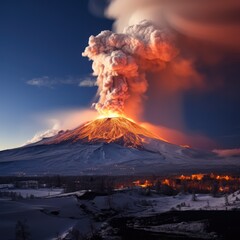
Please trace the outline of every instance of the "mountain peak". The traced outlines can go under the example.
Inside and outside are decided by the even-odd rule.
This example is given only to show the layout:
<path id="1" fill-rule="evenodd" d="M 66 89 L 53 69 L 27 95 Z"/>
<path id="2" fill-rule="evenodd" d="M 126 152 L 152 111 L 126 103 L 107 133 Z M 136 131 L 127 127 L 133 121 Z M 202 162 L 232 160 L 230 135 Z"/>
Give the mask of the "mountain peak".
<path id="1" fill-rule="evenodd" d="M 74 129 L 59 133 L 52 137 L 44 139 L 36 143 L 19 148 L 0 152 L 0 176 L 9 176 L 22 174 L 33 175 L 59 174 L 68 175 L 83 175 L 114 174 L 119 175 L 151 173 L 176 173 L 176 171 L 189 171 L 194 172 L 202 169 L 206 171 L 215 171 L 221 168 L 227 169 L 239 169 L 240 162 L 236 159 L 219 159 L 215 155 L 188 148 L 184 148 L 161 140 L 144 128 L 130 120 L 122 117 L 116 117 L 112 118 L 105 118 L 93 120 Z"/>
<path id="2" fill-rule="evenodd" d="M 123 117 L 113 117 L 111 118 L 102 118 L 91 121 L 76 128 L 57 135 L 44 142 L 47 144 L 55 144 L 63 142 L 79 142 L 77 141 L 84 142 L 95 142 L 118 143 L 125 146 L 132 147 L 141 147 L 145 137 L 158 139 L 157 137 L 146 129 L 137 124 L 131 120 Z"/>

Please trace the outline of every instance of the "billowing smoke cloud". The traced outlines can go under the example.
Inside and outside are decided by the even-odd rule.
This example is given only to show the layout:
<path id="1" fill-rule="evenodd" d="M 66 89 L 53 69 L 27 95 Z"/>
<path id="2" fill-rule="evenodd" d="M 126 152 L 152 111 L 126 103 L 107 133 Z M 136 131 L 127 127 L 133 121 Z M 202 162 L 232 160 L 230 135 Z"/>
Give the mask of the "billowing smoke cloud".
<path id="1" fill-rule="evenodd" d="M 240 21 L 239 14 L 240 5 L 238 0 L 231 0 L 227 3 L 223 0 L 204 1 L 200 0 L 173 0 L 169 1 L 159 0 L 111 0 L 105 12 L 106 16 L 115 20 L 114 30 L 120 34 L 104 31 L 95 37 L 91 36 L 89 40 L 89 45 L 83 54 L 94 61 L 93 66 L 94 74 L 98 76 L 99 93 L 100 97 L 99 101 L 95 106 L 101 113 L 109 110 L 122 112 L 126 101 L 125 113 L 133 117 L 140 113 L 143 107 L 141 101 L 150 84 L 145 105 L 148 114 L 154 111 L 155 118 L 162 119 L 162 123 L 171 122 L 174 116 L 176 124 L 172 127 L 178 127 L 183 124 L 181 113 L 182 93 L 192 89 L 204 90 L 216 84 L 213 78 L 210 83 L 205 84 L 206 78 L 196 67 L 199 63 L 199 59 L 215 64 L 221 57 L 219 52 L 224 48 L 239 50 L 240 35 L 238 30 Z M 172 34 L 174 35 L 181 53 L 172 61 L 177 54 L 176 48 L 173 44 Z M 159 109 L 158 114 L 152 108 L 157 101 Z M 216 49 L 216 44 L 220 46 L 221 50 Z M 144 20 L 152 21 L 152 25 Z M 167 62 L 171 63 L 165 68 Z M 157 94 L 157 99 L 153 97 Z"/>
<path id="2" fill-rule="evenodd" d="M 178 132 L 191 134 L 185 123 L 184 108 L 184 102 L 186 94 L 190 89 L 192 93 L 200 94 L 203 91 L 224 91 L 224 89 L 237 89 L 236 84 L 232 84 L 233 78 L 224 79 L 224 75 L 222 70 L 227 62 L 235 61 L 237 54 L 240 50 L 240 33 L 239 29 L 240 21 L 240 2 L 237 0 L 213 0 L 209 1 L 205 0 L 130 0 L 110 0 L 108 6 L 105 10 L 105 16 L 111 19 L 115 20 L 113 27 L 114 31 L 120 34 L 113 34 L 108 32 L 108 37 L 115 36 L 121 36 L 128 33 L 127 29 L 134 29 L 136 25 L 140 25 L 141 21 L 147 20 L 153 23 L 155 29 L 156 29 L 166 36 L 169 48 L 173 54 L 167 61 L 156 61 L 152 59 L 148 61 L 148 52 L 142 47 L 143 53 L 139 58 L 137 49 L 133 56 L 138 68 L 134 67 L 133 73 L 137 73 L 141 76 L 138 89 L 138 82 L 130 88 L 125 78 L 119 78 L 119 73 L 117 79 L 121 79 L 125 97 L 119 106 L 125 101 L 125 113 L 129 116 L 134 118 L 135 116 L 142 121 L 149 121 L 154 124 Z M 111 92 L 121 93 L 118 89 L 114 90 L 115 86 L 110 84 L 117 81 L 109 79 L 110 87 L 106 79 L 106 88 L 103 84 L 103 80 L 109 72 L 106 66 L 115 64 L 111 57 L 105 59 L 104 56 L 109 55 L 111 50 L 119 50 L 118 45 L 113 47 L 110 43 L 110 47 L 104 50 L 105 45 L 101 50 L 103 55 L 83 53 L 95 61 L 93 65 L 95 73 L 101 75 L 98 83 L 99 87 L 100 100 L 97 108 L 105 108 L 104 103 L 111 104 Z M 134 32 L 134 36 L 145 44 L 145 34 L 138 34 Z M 129 74 L 129 69 L 125 68 L 125 63 L 116 63 L 124 68 L 124 73 Z M 96 44 L 92 43 L 93 48 L 92 51 L 99 51 Z M 172 36 L 179 52 L 177 53 L 176 48 L 173 44 Z M 94 36 L 90 40 L 90 46 L 92 41 L 94 42 Z M 102 41 L 102 46 L 108 42 Z M 118 57 L 118 61 L 125 58 Z M 180 134 L 175 134 L 177 139 Z M 136 87 L 136 95 L 133 87 Z M 161 43 L 157 41 L 157 46 Z M 133 75 L 131 79 L 137 77 Z M 127 97 L 128 93 L 132 97 Z M 126 44 L 131 46 L 128 41 Z M 104 62 L 102 66 L 100 62 Z M 97 63 L 95 67 L 96 58 Z M 187 138 L 180 138 L 184 140 Z"/>
<path id="3" fill-rule="evenodd" d="M 110 112 L 124 113 L 124 103 L 128 98 L 130 101 L 132 95 L 133 95 L 140 100 L 143 95 L 146 91 L 148 85 L 146 77 L 146 72 L 158 71 L 165 68 L 165 64 L 169 62 L 177 55 L 178 51 L 174 45 L 172 37 L 166 30 L 157 28 L 155 25 L 148 21 L 144 20 L 137 24 L 125 28 L 121 34 L 110 32 L 112 31 L 102 31 L 99 35 L 90 37 L 89 41 L 89 45 L 84 51 L 83 56 L 86 56 L 93 61 L 93 66 L 94 73 L 97 77 L 97 81 L 99 88 L 99 93 L 100 97 L 99 102 L 95 104 L 96 109 L 102 114 L 107 114 Z"/>
<path id="4" fill-rule="evenodd" d="M 106 12 L 107 17 L 112 18 L 116 20 L 114 25 L 116 32 L 121 32 L 127 26 L 135 24 L 142 20 L 146 19 L 151 21 L 160 26 L 164 26 L 172 29 L 179 33 L 196 38 L 219 44 L 224 45 L 228 47 L 240 50 L 239 40 L 240 41 L 239 25 L 240 21 L 239 13 L 240 11 L 240 2 L 237 0 L 213 0 L 209 1 L 205 0 L 171 0 L 167 1 L 163 0 L 111 0 L 110 4 Z"/>
<path id="5" fill-rule="evenodd" d="M 223 59 L 226 62 L 227 52 L 233 51 L 240 51 L 240 33 L 239 29 L 240 21 L 240 2 L 237 0 L 224 1 L 226 0 L 213 0 L 209 1 L 201 0 L 172 0 L 168 1 L 162 0 L 111 0 L 109 5 L 105 12 L 106 16 L 115 20 L 113 29 L 117 32 L 122 32 L 125 27 L 135 24 L 145 19 L 149 20 L 161 28 L 166 28 L 174 33 L 180 53 L 167 67 L 164 71 L 158 71 L 148 76 L 149 82 L 148 98 L 145 104 L 145 116 L 150 116 L 154 119 L 160 119 L 158 123 L 166 124 L 170 127 L 183 128 L 184 126 L 181 112 L 183 93 L 191 89 L 199 91 L 213 89 L 217 87 L 221 87 L 228 83 L 223 83 L 213 77 L 209 80 L 199 71 L 198 67 L 208 69 L 217 63 Z M 157 101 L 158 110 L 157 111 L 155 105 Z"/>

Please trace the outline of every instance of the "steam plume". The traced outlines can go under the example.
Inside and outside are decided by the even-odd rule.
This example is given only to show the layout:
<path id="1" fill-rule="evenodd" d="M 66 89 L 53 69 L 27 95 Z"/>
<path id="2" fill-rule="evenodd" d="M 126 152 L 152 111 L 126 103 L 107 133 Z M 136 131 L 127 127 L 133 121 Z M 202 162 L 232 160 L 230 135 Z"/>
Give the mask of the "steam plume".
<path id="1" fill-rule="evenodd" d="M 166 63 L 170 62 L 177 54 L 179 50 L 174 46 L 172 36 L 164 29 L 157 28 L 155 25 L 148 21 L 144 20 L 139 23 L 128 27 L 123 30 L 123 33 L 114 33 L 110 31 L 102 31 L 99 35 L 90 37 L 89 41 L 89 45 L 84 51 L 83 56 L 86 56 L 93 61 L 93 66 L 94 73 L 97 77 L 97 81 L 99 88 L 98 92 L 100 96 L 99 102 L 95 104 L 96 109 L 102 114 L 108 114 L 113 112 L 118 113 L 124 113 L 124 103 L 128 98 L 130 101 L 132 95 L 140 99 L 146 91 L 148 84 L 146 78 L 146 72 L 163 69 L 165 68 Z"/>
<path id="2" fill-rule="evenodd" d="M 36 133 L 31 139 L 27 140 L 25 144 L 23 145 L 34 143 L 46 138 L 56 135 L 59 131 L 64 131 L 75 128 L 81 124 L 85 123 L 97 117 L 97 115 L 96 111 L 87 109 L 76 109 L 68 110 L 64 109 L 64 110 L 44 114 L 42 113 L 36 116 L 36 119 L 42 124 L 46 127 L 46 129 Z"/>
<path id="3" fill-rule="evenodd" d="M 239 29 L 240 23 L 240 1 L 236 0 L 213 0 L 209 1 L 205 0 L 133 0 L 111 0 L 109 5 L 105 12 L 107 17 L 115 20 L 113 28 L 117 32 L 122 32 L 125 27 L 131 25 L 135 24 L 144 19 L 150 20 L 159 27 L 165 27 L 174 33 L 180 53 L 167 67 L 164 71 L 158 72 L 147 77 L 150 78 L 148 91 L 146 94 L 148 98 L 144 103 L 144 120 L 154 119 L 155 123 L 181 130 L 185 129 L 183 112 L 182 110 L 184 93 L 190 90 L 201 91 L 219 91 L 227 86 L 234 89 L 233 79 L 225 79 L 217 77 L 222 62 L 233 61 L 239 54 L 235 53 L 240 51 L 240 33 Z M 218 66 L 218 72 L 214 72 L 216 68 Z M 207 71 L 200 71 L 207 68 Z M 156 101 L 158 108 L 156 109 Z"/>
<path id="4" fill-rule="evenodd" d="M 113 30 L 121 35 L 128 33 L 125 29 L 131 26 L 139 25 L 144 19 L 150 21 L 154 24 L 154 28 L 166 34 L 169 49 L 174 49 L 171 59 L 160 61 L 157 59 L 148 60 L 148 53 L 145 48 L 145 35 L 142 34 L 144 40 L 136 32 L 130 36 L 144 42 L 143 53 L 140 57 L 138 55 L 139 49 L 133 54 L 133 58 L 138 67 L 135 71 L 142 78 L 138 78 L 135 85 L 130 85 L 128 81 L 122 80 L 127 88 L 123 95 L 126 97 L 121 103 L 125 102 L 125 112 L 129 116 L 134 118 L 138 114 L 137 119 L 143 121 L 148 121 L 164 128 L 170 128 L 177 131 L 190 133 L 185 125 L 185 118 L 183 108 L 184 94 L 188 91 L 221 91 L 226 88 L 232 89 L 236 89 L 236 85 L 231 77 L 224 79 L 224 73 L 219 78 L 219 69 L 223 68 L 225 62 L 234 61 L 239 54 L 235 53 L 240 51 L 240 34 L 239 30 L 240 20 L 240 4 L 239 0 L 210 0 L 212 1 L 203 0 L 108 0 L 109 4 L 105 12 L 105 16 L 114 20 Z M 102 48 L 102 61 L 96 61 L 96 57 L 89 57 L 94 60 L 93 68 L 94 67 L 95 74 L 99 74 L 95 69 L 99 69 L 100 77 L 98 81 L 100 98 L 99 104 L 96 105 L 99 110 L 104 109 L 104 103 L 111 103 L 110 93 L 114 90 L 115 86 L 105 87 L 103 79 L 107 76 L 106 71 L 107 61 L 100 65 L 105 60 L 103 56 L 109 54 L 110 47 L 106 49 Z M 173 45 L 172 39 L 166 29 L 174 35 L 174 42 L 176 42 L 179 54 Z M 112 51 L 119 50 L 118 46 L 112 47 Z M 128 74 L 129 69 L 125 68 L 124 73 Z M 136 76 L 131 76 L 130 80 L 136 79 Z M 127 41 L 126 45 L 129 46 L 131 41 Z M 110 84 L 117 82 L 110 80 Z M 136 95 L 133 88 L 136 87 Z M 89 56 L 85 51 L 84 55 Z M 145 98 L 144 102 L 140 101 Z"/>

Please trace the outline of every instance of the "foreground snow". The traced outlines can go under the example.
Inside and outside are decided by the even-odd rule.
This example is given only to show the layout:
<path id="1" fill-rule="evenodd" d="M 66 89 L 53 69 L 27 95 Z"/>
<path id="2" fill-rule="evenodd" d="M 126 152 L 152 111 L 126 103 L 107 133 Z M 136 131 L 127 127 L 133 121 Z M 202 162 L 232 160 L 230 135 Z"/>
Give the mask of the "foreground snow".
<path id="1" fill-rule="evenodd" d="M 0 201 L 0 235 L 5 237 L 3 239 L 14 239 L 15 227 L 18 220 L 25 221 L 31 234 L 32 239 L 38 240 L 51 239 L 55 238 L 60 235 L 67 235 L 69 230 L 73 228 L 78 229 L 82 236 L 89 234 L 96 230 L 100 229 L 103 224 L 110 218 L 118 215 L 136 217 L 152 216 L 175 209 L 180 211 L 191 210 L 223 210 L 240 209 L 240 191 L 234 193 L 228 196 L 228 201 L 226 207 L 226 197 L 215 198 L 206 194 L 200 194 L 196 196 L 196 201 L 192 201 L 192 194 L 180 194 L 176 196 L 164 196 L 153 193 L 149 196 L 144 196 L 142 190 L 134 190 L 122 191 L 106 196 L 97 196 L 92 199 L 84 200 L 77 198 L 84 194 L 84 192 L 78 193 L 61 194 L 45 198 L 25 199 L 17 201 L 4 200 Z M 203 225 L 200 223 L 193 223 L 186 229 L 186 225 L 183 223 L 179 225 L 168 225 L 159 227 L 151 228 L 150 231 L 172 231 L 171 229 L 182 231 L 202 231 Z"/>
<path id="2" fill-rule="evenodd" d="M 7 189 L 0 190 L 0 192 L 2 192 L 17 193 L 18 195 L 20 194 L 23 198 L 34 197 L 44 197 L 53 196 L 61 194 L 64 190 L 65 189 L 59 188 L 48 188 L 30 189 L 20 189 L 16 188 L 18 189 L 13 189 L 5 190 Z"/>
<path id="3" fill-rule="evenodd" d="M 217 237 L 216 233 L 212 232 L 208 233 L 206 230 L 207 223 L 203 221 L 195 221 L 191 222 L 184 222 L 168 224 L 164 224 L 157 226 L 148 226 L 142 227 L 134 226 L 135 229 L 139 229 L 154 233 L 160 233 L 173 234 L 188 237 L 206 239 L 213 239 L 217 238 Z"/>

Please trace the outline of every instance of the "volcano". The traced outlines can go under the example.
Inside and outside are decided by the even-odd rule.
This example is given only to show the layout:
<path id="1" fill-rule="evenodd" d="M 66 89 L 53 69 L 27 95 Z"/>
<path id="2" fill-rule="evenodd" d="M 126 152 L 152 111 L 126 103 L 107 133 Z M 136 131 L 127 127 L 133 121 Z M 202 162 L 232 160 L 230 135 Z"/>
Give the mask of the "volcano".
<path id="1" fill-rule="evenodd" d="M 157 138 L 157 136 L 153 134 L 144 128 L 133 122 L 133 121 L 123 117 L 114 117 L 112 118 L 102 118 L 91 121 L 85 124 L 80 126 L 76 129 L 64 132 L 60 132 L 57 136 L 44 141 L 45 144 L 57 144 L 67 142 L 76 143 L 74 142 L 91 143 L 103 142 L 108 143 L 116 143 L 128 147 L 140 148 L 143 146 L 143 142 L 145 138 Z"/>
<path id="2" fill-rule="evenodd" d="M 218 157 L 216 154 L 175 145 L 167 142 L 161 139 L 136 123 L 126 118 L 120 117 L 104 118 L 88 122 L 72 130 L 61 131 L 56 135 L 49 138 L 45 138 L 38 142 L 26 145 L 19 148 L 2 151 L 0 153 L 0 176 L 32 175 L 36 176 L 61 174 L 59 175 L 99 175 L 103 174 L 114 175 L 158 174 L 179 173 L 209 172 L 221 170 L 235 170 L 239 169 L 240 163 L 239 159 L 229 158 L 227 159 Z"/>

